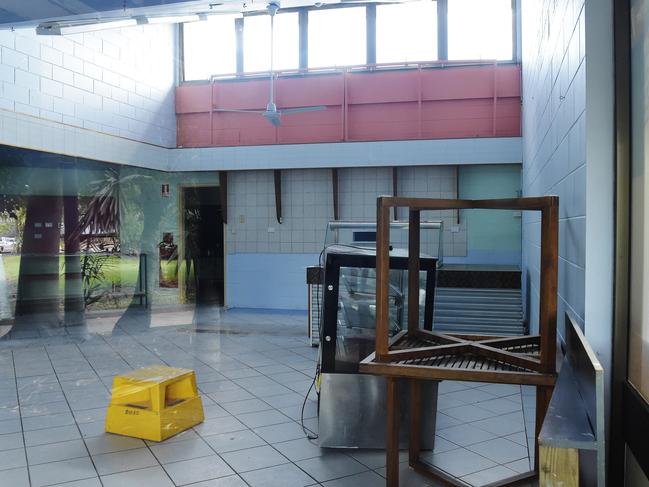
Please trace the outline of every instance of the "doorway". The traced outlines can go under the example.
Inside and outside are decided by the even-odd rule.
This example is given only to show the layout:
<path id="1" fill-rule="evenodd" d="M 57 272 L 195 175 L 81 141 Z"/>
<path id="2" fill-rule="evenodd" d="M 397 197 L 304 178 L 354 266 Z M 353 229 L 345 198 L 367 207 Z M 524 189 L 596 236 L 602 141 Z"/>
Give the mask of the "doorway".
<path id="1" fill-rule="evenodd" d="M 181 219 L 183 240 L 181 251 L 184 271 L 181 277 L 181 294 L 184 302 L 224 306 L 224 223 L 221 204 L 220 191 L 219 186 L 192 186 L 181 188 Z"/>

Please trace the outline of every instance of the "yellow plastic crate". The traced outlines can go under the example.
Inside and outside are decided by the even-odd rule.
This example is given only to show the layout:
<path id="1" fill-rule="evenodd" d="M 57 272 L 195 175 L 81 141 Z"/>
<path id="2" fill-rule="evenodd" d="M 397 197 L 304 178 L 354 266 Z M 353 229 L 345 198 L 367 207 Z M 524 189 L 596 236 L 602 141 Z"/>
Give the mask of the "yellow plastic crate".
<path id="1" fill-rule="evenodd" d="M 113 384 L 111 401 L 106 416 L 106 432 L 156 441 L 161 441 L 202 422 L 204 418 L 202 402 L 197 390 L 195 374 L 192 370 L 160 366 L 150 366 L 116 377 Z"/>

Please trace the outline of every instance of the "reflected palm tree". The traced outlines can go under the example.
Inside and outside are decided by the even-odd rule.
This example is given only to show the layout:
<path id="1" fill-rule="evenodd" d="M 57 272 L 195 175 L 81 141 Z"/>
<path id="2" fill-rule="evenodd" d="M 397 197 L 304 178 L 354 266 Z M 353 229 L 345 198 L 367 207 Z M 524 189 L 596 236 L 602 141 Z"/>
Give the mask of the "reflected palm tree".
<path id="1" fill-rule="evenodd" d="M 109 168 L 105 170 L 101 178 L 93 181 L 89 185 L 90 193 L 94 195 L 87 201 L 79 219 L 79 223 L 69 234 L 79 250 L 83 242 L 84 251 L 80 257 L 77 252 L 75 263 L 80 269 L 79 276 L 83 292 L 82 299 L 85 308 L 103 299 L 109 291 L 104 283 L 106 266 L 111 266 L 108 256 L 94 253 L 90 250 L 97 250 L 97 240 L 112 236 L 114 240 L 112 251 L 118 253 L 121 249 L 120 233 L 124 222 L 141 228 L 140 241 L 145 231 L 146 222 L 132 222 L 127 218 L 122 218 L 133 208 L 139 206 L 136 197 L 140 194 L 139 187 L 143 181 L 152 178 L 141 174 L 132 174 L 122 175 L 118 169 Z M 137 282 L 148 277 L 139 275 L 142 269 L 138 269 Z M 132 299 L 128 307 L 132 307 L 136 300 Z M 99 249 L 104 249 L 103 245 L 99 245 Z"/>

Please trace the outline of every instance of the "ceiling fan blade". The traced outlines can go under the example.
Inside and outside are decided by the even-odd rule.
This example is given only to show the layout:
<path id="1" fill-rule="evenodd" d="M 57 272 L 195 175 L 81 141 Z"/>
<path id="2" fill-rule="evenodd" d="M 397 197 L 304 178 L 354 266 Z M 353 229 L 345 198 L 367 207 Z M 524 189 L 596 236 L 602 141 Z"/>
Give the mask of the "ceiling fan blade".
<path id="1" fill-rule="evenodd" d="M 300 113 L 305 112 L 321 111 L 326 110 L 326 106 L 322 105 L 318 106 L 313 106 L 282 109 L 278 111 L 282 114 Z"/>
<path id="2" fill-rule="evenodd" d="M 259 114 L 263 114 L 266 112 L 262 110 L 256 110 L 236 109 L 213 109 L 214 112 L 238 113 L 246 113 Z"/>
<path id="3" fill-rule="evenodd" d="M 268 111 L 262 112 L 262 114 L 272 125 L 277 127 L 281 125 L 281 119 L 280 121 L 281 113 L 282 112 L 276 111 L 270 111 L 266 110 Z"/>

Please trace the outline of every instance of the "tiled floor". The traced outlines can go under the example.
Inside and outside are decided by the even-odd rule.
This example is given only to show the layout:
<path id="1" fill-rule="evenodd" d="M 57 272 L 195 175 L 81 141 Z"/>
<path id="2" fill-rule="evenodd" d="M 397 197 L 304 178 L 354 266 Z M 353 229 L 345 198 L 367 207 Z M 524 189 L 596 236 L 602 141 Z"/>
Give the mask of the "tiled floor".
<path id="1" fill-rule="evenodd" d="M 334 487 L 385 485 L 384 452 L 373 450 L 325 450 L 307 439 L 299 423 L 302 400 L 310 385 L 317 351 L 305 343 L 305 314 L 210 309 L 178 310 L 150 314 L 100 315 L 88 319 L 88 327 L 56 331 L 37 327 L 15 330 L 0 342 L 0 486 L 11 487 L 61 485 L 67 487 L 157 487 L 190 485 L 194 487 L 278 486 L 285 487 L 319 485 Z M 534 393 L 516 386 L 443 382 L 440 388 L 436 449 L 425 454 L 427 461 L 475 486 L 529 470 Z M 195 369 L 207 419 L 195 427 L 160 444 L 104 433 L 104 417 L 113 375 L 151 364 L 162 364 Z M 403 454 L 403 487 L 436 485 L 409 469 Z M 316 404 L 313 392 L 305 408 L 306 426 L 317 432 Z"/>

